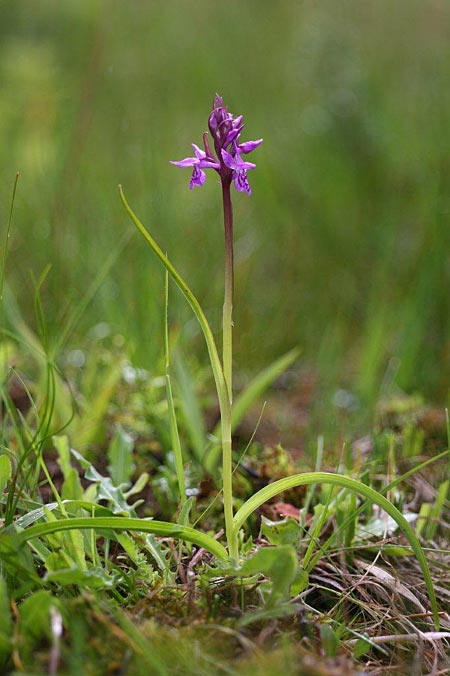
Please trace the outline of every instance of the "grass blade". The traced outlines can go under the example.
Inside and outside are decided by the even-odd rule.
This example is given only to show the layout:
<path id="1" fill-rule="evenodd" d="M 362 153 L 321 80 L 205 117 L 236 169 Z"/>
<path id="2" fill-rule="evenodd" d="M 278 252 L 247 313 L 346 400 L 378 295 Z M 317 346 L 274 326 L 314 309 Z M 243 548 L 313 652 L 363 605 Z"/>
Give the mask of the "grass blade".
<path id="1" fill-rule="evenodd" d="M 121 517 L 83 517 L 81 518 L 66 519 L 34 525 L 15 535 L 15 541 L 20 545 L 34 538 L 41 537 L 53 533 L 66 530 L 99 529 L 109 529 L 119 531 L 128 531 L 145 532 L 166 537 L 172 537 L 192 543 L 208 551 L 222 561 L 229 558 L 224 547 L 211 537 L 190 527 L 160 521 Z"/>
<path id="2" fill-rule="evenodd" d="M 181 291 L 192 309 L 199 323 L 205 338 L 215 382 L 221 415 L 222 445 L 222 473 L 225 528 L 230 553 L 236 555 L 232 536 L 233 522 L 232 475 L 232 446 L 230 425 L 231 421 L 231 396 L 229 392 L 213 335 L 205 315 L 197 299 L 184 280 L 134 213 L 127 202 L 121 187 L 119 186 L 120 196 L 126 210 L 133 222 L 145 239 L 147 243 L 162 263 Z"/>
<path id="3" fill-rule="evenodd" d="M 229 400 L 222 367 L 211 328 L 198 300 L 182 277 L 135 214 L 126 200 L 121 186 L 119 186 L 120 197 L 127 212 L 133 222 L 155 254 L 159 259 L 182 293 L 188 303 L 191 307 L 199 323 L 205 338 L 215 381 L 221 409 L 225 410 L 229 410 Z"/>
<path id="4" fill-rule="evenodd" d="M 9 216 L 6 233 L 5 240 L 1 257 L 0 280 L 0 305 L 3 299 L 3 288 L 5 275 L 6 263 L 9 241 L 11 233 L 12 219 L 14 208 L 15 197 L 16 193 L 19 176 L 19 174 L 17 171 L 14 183 L 13 188 L 11 199 Z"/>
<path id="5" fill-rule="evenodd" d="M 179 434 L 175 408 L 174 404 L 169 370 L 170 366 L 170 355 L 169 340 L 168 317 L 169 283 L 168 271 L 166 269 L 165 278 L 165 302 L 164 323 L 165 367 L 166 394 L 168 407 L 170 432 L 174 456 L 180 496 L 183 504 L 186 502 L 186 492 L 182 451 Z"/>

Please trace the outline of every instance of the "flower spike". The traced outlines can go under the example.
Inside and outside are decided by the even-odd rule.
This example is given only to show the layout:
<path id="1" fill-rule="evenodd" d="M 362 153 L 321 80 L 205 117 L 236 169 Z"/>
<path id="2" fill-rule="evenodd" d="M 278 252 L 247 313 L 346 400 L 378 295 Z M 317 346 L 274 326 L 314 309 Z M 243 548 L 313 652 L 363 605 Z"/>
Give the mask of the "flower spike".
<path id="1" fill-rule="evenodd" d="M 248 182 L 247 171 L 255 168 L 255 164 L 243 160 L 240 155 L 250 153 L 263 143 L 263 139 L 239 143 L 239 138 L 244 126 L 242 122 L 243 116 L 234 117 L 224 105 L 222 97 L 216 94 L 213 103 L 213 107 L 208 120 L 208 125 L 214 145 L 216 156 L 210 148 L 206 131 L 203 135 L 204 151 L 196 145 L 192 144 L 196 156 L 186 158 L 180 161 L 170 161 L 174 165 L 180 167 L 193 167 L 190 183 L 190 189 L 204 184 L 206 180 L 206 174 L 204 169 L 214 169 L 219 175 L 223 184 L 231 185 L 231 181 L 239 192 L 245 192 L 250 195 L 251 191 Z"/>

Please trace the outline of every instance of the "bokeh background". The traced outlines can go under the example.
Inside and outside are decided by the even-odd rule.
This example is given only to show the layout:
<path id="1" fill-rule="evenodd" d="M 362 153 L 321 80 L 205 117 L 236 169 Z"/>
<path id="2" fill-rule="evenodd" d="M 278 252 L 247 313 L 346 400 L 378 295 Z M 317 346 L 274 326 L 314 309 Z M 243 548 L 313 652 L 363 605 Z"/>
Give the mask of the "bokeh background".
<path id="1" fill-rule="evenodd" d="M 237 370 L 252 374 L 295 344 L 302 348 L 300 367 L 315 369 L 325 408 L 338 387 L 356 394 L 360 401 L 374 401 L 385 388 L 400 388 L 439 403 L 447 402 L 450 370 L 450 273 L 449 124 L 450 4 L 445 0 L 322 0 L 232 1 L 142 0 L 23 0 L 0 5 L 0 218 L 5 233 L 15 172 L 21 171 L 6 267 L 8 321 L 14 307 L 32 327 L 35 282 L 49 263 L 52 267 L 42 287 L 43 306 L 50 333 L 57 334 L 67 312 L 78 303 L 103 268 L 104 280 L 70 337 L 70 346 L 82 345 L 92 327 L 104 322 L 123 337 L 134 364 L 155 371 L 162 349 L 163 272 L 123 212 L 116 185 L 122 183 L 130 203 L 193 287 L 219 335 L 221 316 L 223 240 L 220 191 L 212 172 L 203 188 L 189 191 L 189 171 L 172 167 L 168 161 L 190 155 L 190 142 L 200 143 L 215 91 L 220 92 L 232 113 L 245 115 L 244 140 L 264 137 L 264 145 L 253 154 L 258 169 L 250 174 L 253 196 L 235 194 L 236 260 L 235 346 Z M 183 328 L 187 348 L 202 357 L 202 340 L 183 300 L 174 289 L 171 300 L 171 323 Z M 115 254 L 115 262 L 106 270 L 109 257 Z"/>

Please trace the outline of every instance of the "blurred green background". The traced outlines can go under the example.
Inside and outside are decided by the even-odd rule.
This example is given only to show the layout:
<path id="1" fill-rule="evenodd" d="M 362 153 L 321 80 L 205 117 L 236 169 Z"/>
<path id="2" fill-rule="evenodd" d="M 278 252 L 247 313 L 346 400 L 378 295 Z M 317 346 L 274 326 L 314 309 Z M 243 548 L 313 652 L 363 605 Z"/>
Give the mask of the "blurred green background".
<path id="1" fill-rule="evenodd" d="M 220 334 L 223 254 L 220 190 L 211 172 L 203 189 L 188 190 L 190 172 L 172 167 L 168 161 L 190 155 L 190 142 L 200 143 L 215 92 L 220 92 L 232 113 L 245 115 L 244 140 L 264 137 L 264 145 L 253 154 L 258 169 L 250 174 L 253 196 L 234 194 L 237 269 L 235 315 L 236 364 L 239 371 L 253 373 L 293 345 L 302 346 L 302 365 L 311 364 L 319 375 L 323 394 L 337 387 L 351 388 L 365 402 L 379 395 L 381 386 L 399 387 L 442 403 L 448 395 L 450 364 L 450 275 L 449 122 L 450 4 L 445 0 L 341 0 L 268 1 L 108 0 L 25 0 L 0 3 L 0 214 L 5 233 L 15 171 L 21 171 L 7 266 L 7 286 L 31 326 L 34 287 L 30 270 L 37 278 L 49 262 L 52 267 L 41 292 L 50 330 L 56 334 L 69 308 L 77 305 L 111 252 L 118 251 L 117 260 L 71 337 L 70 346 L 80 345 L 92 327 L 103 321 L 124 336 L 135 364 L 153 370 L 162 350 L 163 272 L 137 234 L 121 245 L 122 234 L 133 229 L 118 199 L 117 184 L 121 183 L 132 206 L 193 287 L 215 329 Z M 175 290 L 171 302 L 171 322 L 183 326 L 188 345 L 199 352 L 203 345 L 189 310 Z"/>

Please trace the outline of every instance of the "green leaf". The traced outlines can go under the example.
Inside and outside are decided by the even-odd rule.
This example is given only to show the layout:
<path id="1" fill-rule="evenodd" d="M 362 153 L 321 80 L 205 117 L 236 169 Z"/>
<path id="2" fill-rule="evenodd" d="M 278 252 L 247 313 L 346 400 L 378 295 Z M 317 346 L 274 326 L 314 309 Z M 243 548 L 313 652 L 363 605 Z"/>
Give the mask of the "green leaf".
<path id="1" fill-rule="evenodd" d="M 428 520 L 426 522 L 426 526 L 424 536 L 427 540 L 434 539 L 436 531 L 442 516 L 442 511 L 443 511 L 449 490 L 450 484 L 450 480 L 445 480 L 440 486 L 435 501 L 432 505 Z"/>
<path id="2" fill-rule="evenodd" d="M 91 464 L 84 456 L 74 449 L 71 449 L 71 454 L 75 457 L 77 461 L 83 469 L 88 470 L 91 466 Z"/>
<path id="3" fill-rule="evenodd" d="M 4 667 L 6 658 L 10 655 L 11 650 L 11 641 L 13 630 L 8 591 L 5 581 L 2 575 L 0 573 L 0 616 L 1 620 L 0 625 L 0 667 Z"/>
<path id="4" fill-rule="evenodd" d="M 157 564 L 159 568 L 164 574 L 169 575 L 170 571 L 165 549 L 161 542 L 157 541 L 154 535 L 149 532 L 139 537 L 143 542 L 138 544 L 136 536 L 129 535 L 128 533 L 117 533 L 116 537 L 132 561 L 138 566 L 142 563 L 143 555 L 142 550 L 147 550 L 151 555 Z"/>
<path id="5" fill-rule="evenodd" d="M 75 568 L 76 564 L 74 560 L 66 550 L 61 547 L 56 551 L 49 553 L 45 560 L 45 567 L 48 572 L 54 572 L 59 570 L 63 570 L 69 568 Z M 58 537 L 64 537 L 61 535 L 57 536 L 51 536 L 55 538 Z"/>
<path id="6" fill-rule="evenodd" d="M 396 530 L 398 525 L 395 520 L 395 519 L 386 514 L 387 515 L 373 517 L 363 524 L 357 526 L 356 533 L 358 540 L 365 541 L 374 537 L 381 537 L 385 536 L 386 532 L 392 532 Z M 410 522 L 414 521 L 418 518 L 418 514 L 412 513 L 404 513 L 403 515 L 406 520 Z M 383 551 L 387 551 L 384 547 Z M 399 547 L 394 545 L 393 545 L 393 547 Z"/>
<path id="7" fill-rule="evenodd" d="M 168 408 L 170 432 L 176 470 L 180 497 L 182 502 L 186 502 L 186 493 L 183 457 L 174 402 L 173 397 L 170 376 L 167 372 L 165 377 L 166 383 L 166 393 Z"/>
<path id="8" fill-rule="evenodd" d="M 185 484 L 183 456 L 178 427 L 178 423 L 176 413 L 171 384 L 170 373 L 170 354 L 169 331 L 169 319 L 168 315 L 169 301 L 169 275 L 167 269 L 165 272 L 165 301 L 164 324 L 164 334 L 165 370 L 166 392 L 169 420 L 170 434 L 175 464 L 181 502 L 185 504 L 186 498 L 186 488 Z"/>
<path id="9" fill-rule="evenodd" d="M 355 493 L 351 492 L 350 493 L 344 492 L 344 495 L 336 503 L 336 516 L 337 528 L 340 534 L 341 540 L 343 545 L 347 551 L 347 555 L 351 555 L 349 551 L 353 544 L 356 529 L 357 519 L 355 515 L 357 504 L 357 499 Z"/>
<path id="10" fill-rule="evenodd" d="M 106 500 L 114 514 L 118 514 L 131 515 L 132 509 L 128 504 L 121 488 L 114 485 L 111 478 L 102 476 L 92 465 L 85 475 L 86 479 L 97 483 L 97 500 Z"/>
<path id="11" fill-rule="evenodd" d="M 129 216 L 152 250 L 175 282 L 193 311 L 198 321 L 205 338 L 219 402 L 223 435 L 222 444 L 222 473 L 225 528 L 230 553 L 235 559 L 237 556 L 235 541 L 232 537 L 233 519 L 232 494 L 232 457 L 230 425 L 231 421 L 231 394 L 228 389 L 213 333 L 199 302 L 185 281 L 132 210 L 126 200 L 121 186 L 119 186 L 121 200 Z"/>
<path id="12" fill-rule="evenodd" d="M 9 457 L 5 454 L 0 455 L 0 498 L 12 474 L 12 468 L 11 463 Z"/>
<path id="13" fill-rule="evenodd" d="M 194 496 L 190 496 L 183 504 L 178 517 L 177 522 L 182 525 L 189 525 L 190 517 L 190 513 L 192 509 L 195 504 L 196 499 Z"/>
<path id="14" fill-rule="evenodd" d="M 221 364 L 213 334 L 210 326 L 199 302 L 183 278 L 164 253 L 130 207 L 126 199 L 121 186 L 119 186 L 120 197 L 127 212 L 132 221 L 154 253 L 163 265 L 178 287 L 193 311 L 198 321 L 204 335 L 208 351 L 217 391 L 222 415 L 230 412 L 229 398 Z"/>
<path id="15" fill-rule="evenodd" d="M 52 612 L 55 610 L 62 612 L 60 600 L 47 590 L 39 590 L 26 598 L 19 606 L 19 625 L 21 652 L 23 657 L 23 652 L 28 660 L 38 644 L 46 643 L 52 641 L 51 620 Z"/>
<path id="16" fill-rule="evenodd" d="M 39 590 L 24 600 L 19 607 L 19 623 L 20 633 L 23 638 L 30 640 L 37 640 L 51 637 L 50 616 L 50 608 L 58 604 L 58 600 L 47 590 Z"/>
<path id="17" fill-rule="evenodd" d="M 261 534 L 273 545 L 283 545 L 287 544 L 292 545 L 297 549 L 300 543 L 302 532 L 302 530 L 298 522 L 294 519 L 289 517 L 285 519 L 275 522 L 270 520 L 263 516 L 261 526 Z"/>
<path id="18" fill-rule="evenodd" d="M 60 466 L 65 480 L 61 492 L 61 498 L 68 500 L 78 500 L 82 498 L 83 494 L 83 489 L 81 485 L 78 473 L 71 465 L 71 454 L 68 436 L 54 436 L 53 441 L 54 445 L 58 453 L 58 463 Z"/>
<path id="19" fill-rule="evenodd" d="M 364 547 L 364 551 L 370 552 L 376 554 L 381 551 L 384 556 L 396 557 L 413 556 L 414 554 L 410 548 L 404 546 L 398 545 L 394 545 L 387 543 L 389 544 L 384 544 L 375 546 L 369 545 Z"/>
<path id="20" fill-rule="evenodd" d="M 149 473 L 143 472 L 138 478 L 134 484 L 128 490 L 123 493 L 124 496 L 127 501 L 130 496 L 140 493 L 144 489 L 148 482 L 149 478 Z M 137 503 L 133 505 L 135 507 Z"/>
<path id="21" fill-rule="evenodd" d="M 212 537 L 190 527 L 161 521 L 112 516 L 114 517 L 72 518 L 62 519 L 58 521 L 34 525 L 20 533 L 0 532 L 0 552 L 1 554 L 5 535 L 9 535 L 9 546 L 15 550 L 22 544 L 34 538 L 44 536 L 49 534 L 67 530 L 95 529 L 96 530 L 103 529 L 107 530 L 144 532 L 166 537 L 172 537 L 191 542 L 211 553 L 219 559 L 224 561 L 228 560 L 228 554 L 224 547 Z"/>
<path id="22" fill-rule="evenodd" d="M 300 567 L 299 567 L 293 582 L 292 583 L 290 592 L 292 597 L 296 596 L 302 592 L 307 589 L 309 582 L 309 576 L 307 571 Z"/>
<path id="23" fill-rule="evenodd" d="M 370 640 L 363 638 L 359 638 L 356 642 L 353 649 L 353 655 L 354 659 L 358 659 L 368 652 L 372 647 Z"/>
<path id="24" fill-rule="evenodd" d="M 395 506 L 385 497 L 370 487 L 357 480 L 347 477 L 325 472 L 309 472 L 302 474 L 298 474 L 278 480 L 260 490 L 244 503 L 234 516 L 233 536 L 236 540 L 240 529 L 250 515 L 263 504 L 277 495 L 287 490 L 298 486 L 316 484 L 328 484 L 347 489 L 360 495 L 385 510 L 394 520 L 408 540 L 421 568 L 425 581 L 433 613 L 436 629 L 440 627 L 438 604 L 426 556 L 415 533 L 407 520 Z"/>
<path id="25" fill-rule="evenodd" d="M 82 569 L 86 569 L 87 567 L 85 556 L 84 542 L 82 534 L 76 530 L 62 535 L 53 536 L 50 539 L 50 543 L 61 549 L 58 555 L 53 556 L 59 556 L 67 562 L 63 565 L 77 565 Z M 45 515 L 50 522 L 54 522 L 58 519 L 51 511 L 47 511 L 44 507 L 45 511 Z M 67 516 L 67 513 L 64 508 L 63 516 Z M 45 563 L 48 564 L 48 558 Z"/>
<path id="26" fill-rule="evenodd" d="M 2 565 L 2 572 L 7 574 L 13 579 L 18 579 L 35 582 L 40 581 L 34 571 L 34 566 L 30 551 L 18 548 L 17 534 L 13 526 L 8 527 L 0 530 L 0 561 Z"/>
<path id="27" fill-rule="evenodd" d="M 108 468 L 111 478 L 115 485 L 128 484 L 134 469 L 132 454 L 134 446 L 134 439 L 119 425 L 110 445 L 108 452 L 109 463 Z"/>
<path id="28" fill-rule="evenodd" d="M 60 585 L 64 587 L 72 585 L 98 590 L 103 589 L 113 589 L 117 584 L 120 578 L 118 573 L 109 574 L 103 569 L 99 567 L 92 567 L 87 570 L 82 570 L 76 566 L 72 568 L 58 569 L 48 571 L 44 579 L 48 582 L 52 582 Z"/>
<path id="29" fill-rule="evenodd" d="M 139 549 L 136 538 L 125 532 L 117 533 L 116 531 L 115 537 L 122 546 L 129 557 L 139 571 L 139 577 L 146 582 L 146 584 L 153 586 L 157 576 L 152 565 L 148 561 L 146 555 Z M 164 573 L 167 571 L 168 567 L 163 560 L 161 569 Z M 149 537 L 155 537 L 150 534 L 145 534 Z"/>
<path id="30" fill-rule="evenodd" d="M 63 505 L 67 508 L 67 512 L 74 515 L 78 512 L 80 508 L 85 510 L 90 514 L 94 513 L 99 516 L 111 516 L 113 511 L 104 506 L 83 500 L 64 500 Z M 15 526 L 20 529 L 24 529 L 27 528 L 37 521 L 45 516 L 47 512 L 51 512 L 59 509 L 60 505 L 56 502 L 52 502 L 26 513 L 15 521 Z"/>
<path id="31" fill-rule="evenodd" d="M 322 624 L 320 627 L 320 633 L 322 644 L 323 649 L 326 657 L 331 658 L 336 657 L 339 646 L 339 640 L 332 628 L 329 624 Z"/>
<path id="32" fill-rule="evenodd" d="M 277 603 L 289 600 L 291 582 L 293 582 L 297 573 L 298 565 L 296 553 L 293 547 L 289 545 L 282 545 L 277 547 L 262 547 L 253 555 L 245 561 L 238 574 L 239 576 L 244 577 L 251 576 L 257 574 L 263 574 L 270 578 L 272 582 L 271 592 L 266 604 L 267 608 L 274 607 Z"/>
<path id="33" fill-rule="evenodd" d="M 126 495 L 123 490 L 124 483 L 120 486 L 115 486 L 111 478 L 101 475 L 93 465 L 76 451 L 72 449 L 71 452 L 83 468 L 86 469 L 85 478 L 97 484 L 97 490 L 95 498 L 96 501 L 102 500 L 106 500 L 111 510 L 114 514 L 134 515 L 133 507 L 128 504 L 126 497 L 136 492 L 135 487 L 129 490 Z M 144 486 L 147 479 L 147 475 L 142 475 L 140 479 L 142 480 Z"/>
<path id="34" fill-rule="evenodd" d="M 54 446 L 58 453 L 58 463 L 65 478 L 69 474 L 72 468 L 70 460 L 70 449 L 69 440 L 67 436 L 54 436 L 52 439 Z"/>

